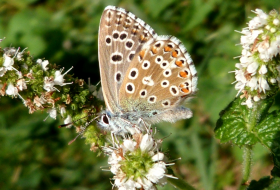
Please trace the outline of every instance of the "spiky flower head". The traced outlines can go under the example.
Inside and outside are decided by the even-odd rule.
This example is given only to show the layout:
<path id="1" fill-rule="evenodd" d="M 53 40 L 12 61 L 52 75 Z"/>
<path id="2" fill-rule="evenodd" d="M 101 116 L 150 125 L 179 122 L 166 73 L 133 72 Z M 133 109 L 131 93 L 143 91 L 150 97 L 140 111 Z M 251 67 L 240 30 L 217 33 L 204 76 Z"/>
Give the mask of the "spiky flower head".
<path id="1" fill-rule="evenodd" d="M 265 98 L 276 93 L 278 91 L 280 84 L 280 59 L 279 55 L 280 49 L 280 17 L 277 11 L 273 10 L 268 15 L 258 8 L 253 12 L 258 15 L 251 20 L 250 20 L 247 28 L 245 28 L 241 31 L 242 37 L 241 35 L 242 54 L 240 58 L 240 63 L 235 64 L 236 68 L 235 73 L 236 82 L 235 89 L 238 90 L 237 97 L 241 92 L 242 94 L 239 98 L 245 98 L 245 101 L 241 104 L 246 105 L 250 108 L 253 106 L 253 103 Z"/>
<path id="2" fill-rule="evenodd" d="M 134 190 L 137 189 L 156 189 L 155 185 L 160 185 L 162 186 L 166 184 L 166 177 L 174 177 L 166 174 L 166 166 L 169 165 L 164 162 L 164 154 L 158 150 L 158 148 L 162 141 L 157 141 L 149 134 L 141 134 L 137 133 L 133 135 L 133 138 L 128 138 L 124 139 L 122 143 L 115 143 L 115 148 L 111 147 L 105 147 L 103 148 L 109 156 L 108 162 L 110 166 L 110 170 L 114 175 L 114 186 L 121 190 L 128 189 Z"/>

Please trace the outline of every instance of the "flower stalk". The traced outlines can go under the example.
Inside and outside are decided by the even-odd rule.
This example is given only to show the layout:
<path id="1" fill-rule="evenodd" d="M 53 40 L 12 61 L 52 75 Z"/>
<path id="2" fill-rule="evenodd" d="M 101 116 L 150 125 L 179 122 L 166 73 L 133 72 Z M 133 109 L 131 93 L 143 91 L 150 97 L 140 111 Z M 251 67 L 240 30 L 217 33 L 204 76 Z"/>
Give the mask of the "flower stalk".
<path id="1" fill-rule="evenodd" d="M 91 150 L 97 150 L 96 147 L 100 147 L 104 145 L 105 139 L 105 135 L 101 133 L 98 128 L 90 123 L 96 116 L 96 113 L 100 110 L 103 103 L 100 96 L 100 92 L 96 86 L 86 84 L 83 79 L 75 78 L 69 73 L 73 67 L 66 71 L 55 64 L 51 64 L 48 60 L 39 59 L 35 60 L 26 49 L 21 50 L 18 48 L 9 47 L 9 48 L 0 49 L 0 96 L 9 96 L 13 98 L 20 98 L 25 106 L 29 109 L 29 113 L 31 114 L 37 111 L 46 111 L 49 117 L 56 119 L 59 114 L 64 120 L 64 126 L 68 127 L 75 126 L 77 132 L 80 136 L 89 137 L 86 142 L 95 147 Z M 94 137 L 87 134 L 87 128 L 92 129 L 89 131 L 99 131 Z"/>
<path id="2" fill-rule="evenodd" d="M 243 49 L 240 58 L 240 62 L 235 65 L 237 69 L 234 71 L 236 80 L 235 89 L 238 90 L 237 97 L 241 94 L 240 98 L 245 98 L 245 101 L 241 103 L 249 108 L 252 108 L 254 103 L 271 96 L 275 95 L 279 89 L 280 83 L 280 59 L 279 55 L 280 51 L 280 24 L 279 26 L 280 16 L 276 10 L 271 11 L 268 15 L 261 10 L 257 9 L 253 12 L 258 15 L 250 21 L 247 28 L 245 28 L 240 32 L 242 35 L 240 41 Z"/>

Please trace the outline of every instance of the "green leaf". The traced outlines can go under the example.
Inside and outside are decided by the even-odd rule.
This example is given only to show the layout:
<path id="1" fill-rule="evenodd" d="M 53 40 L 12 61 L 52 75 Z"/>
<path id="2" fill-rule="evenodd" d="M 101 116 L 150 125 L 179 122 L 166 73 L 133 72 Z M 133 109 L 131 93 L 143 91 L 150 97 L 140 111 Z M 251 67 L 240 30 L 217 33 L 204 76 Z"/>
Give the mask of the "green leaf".
<path id="1" fill-rule="evenodd" d="M 272 105 L 274 101 L 274 97 L 271 97 L 254 104 L 253 108 L 249 109 L 245 106 L 241 105 L 242 99 L 236 99 L 227 106 L 227 108 L 220 113 L 220 118 L 217 122 L 215 130 L 216 138 L 220 139 L 222 144 L 230 141 L 235 144 L 239 146 L 248 145 L 253 145 L 258 142 L 265 146 L 272 153 L 275 166 L 274 170 L 272 171 L 272 175 L 276 176 L 280 176 L 279 170 L 280 166 L 280 111 L 274 111 L 270 113 L 268 111 Z"/>
<path id="2" fill-rule="evenodd" d="M 220 113 L 220 118 L 217 122 L 215 130 L 216 136 L 222 143 L 231 141 L 233 143 L 240 146 L 245 145 L 253 145 L 259 142 L 269 148 L 271 152 L 275 152 L 277 149 L 276 145 L 275 151 L 271 150 L 272 144 L 275 140 L 275 136 L 279 129 L 280 119 L 278 119 L 278 113 L 276 112 L 268 113 L 269 108 L 271 107 L 274 101 L 274 96 L 260 101 L 254 104 L 253 108 L 249 109 L 245 105 L 241 105 L 244 99 L 237 98 L 227 106 L 227 108 Z"/>
<path id="3" fill-rule="evenodd" d="M 279 190 L 280 186 L 280 178 L 276 177 L 276 178 L 269 179 L 271 178 L 268 176 L 262 178 L 258 181 L 254 180 L 252 180 L 248 188 L 246 189 L 249 190 Z"/>
<path id="4" fill-rule="evenodd" d="M 242 106 L 241 103 L 243 100 L 239 98 L 237 98 L 228 105 L 227 108 L 220 113 L 220 118 L 217 122 L 215 130 L 216 136 L 216 138 L 220 139 L 222 144 L 223 143 L 228 142 L 230 141 L 235 144 L 240 145 L 251 145 L 255 144 L 258 140 L 256 137 L 253 133 L 248 131 L 248 127 L 246 121 L 246 115 L 247 117 L 249 111 L 248 110 L 246 106 Z"/>

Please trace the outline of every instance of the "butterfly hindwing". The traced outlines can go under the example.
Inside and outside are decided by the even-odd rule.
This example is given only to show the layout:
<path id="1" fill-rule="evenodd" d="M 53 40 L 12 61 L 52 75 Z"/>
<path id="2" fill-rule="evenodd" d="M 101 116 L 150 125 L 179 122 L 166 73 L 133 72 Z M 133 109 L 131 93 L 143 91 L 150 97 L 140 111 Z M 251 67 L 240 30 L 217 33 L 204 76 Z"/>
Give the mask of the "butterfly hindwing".
<path id="1" fill-rule="evenodd" d="M 124 10 L 124 9 L 111 6 L 107 6 L 102 15 L 100 23 L 98 43 L 99 55 L 99 64 L 101 77 L 101 81 L 103 93 L 107 109 L 113 113 L 121 112 L 121 106 L 119 100 L 119 91 L 127 70 L 129 66 L 135 55 L 139 53 L 143 46 L 148 43 L 152 43 L 156 38 L 157 36 L 153 29 L 143 21 L 131 13 Z"/>
<path id="2" fill-rule="evenodd" d="M 140 111 L 160 110 L 173 109 L 188 97 L 192 96 L 196 92 L 197 78 L 197 74 L 191 58 L 190 57 L 186 49 L 177 38 L 170 36 L 159 36 L 156 41 L 146 45 L 135 56 L 127 71 L 120 89 L 120 95 L 119 93 L 121 107 L 126 111 L 131 111 L 135 110 Z"/>

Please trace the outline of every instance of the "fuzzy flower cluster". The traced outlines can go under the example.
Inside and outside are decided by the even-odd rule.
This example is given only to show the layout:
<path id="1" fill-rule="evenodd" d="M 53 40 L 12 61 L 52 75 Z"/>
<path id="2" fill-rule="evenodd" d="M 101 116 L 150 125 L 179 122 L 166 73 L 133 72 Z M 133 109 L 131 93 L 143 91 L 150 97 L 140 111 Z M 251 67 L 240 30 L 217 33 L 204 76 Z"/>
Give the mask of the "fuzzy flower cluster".
<path id="1" fill-rule="evenodd" d="M 241 94 L 240 98 L 246 98 L 242 105 L 246 105 L 252 109 L 253 103 L 265 98 L 271 94 L 273 94 L 279 89 L 280 83 L 280 64 L 279 60 L 280 44 L 280 15 L 274 10 L 267 14 L 258 8 L 254 12 L 257 16 L 250 20 L 247 28 L 244 28 L 240 33 L 242 34 L 241 38 L 242 54 L 240 58 L 240 62 L 235 65 L 237 69 L 234 71 L 236 80 L 235 89 L 238 90 L 237 96 Z"/>
<path id="2" fill-rule="evenodd" d="M 54 76 L 50 75 L 51 72 L 47 72 L 48 70 L 49 61 L 39 59 L 35 62 L 28 62 L 29 57 L 30 59 L 29 53 L 25 52 L 26 49 L 20 51 L 20 48 L 9 47 L 2 50 L 3 54 L 0 60 L 0 95 L 4 96 L 7 95 L 13 97 L 20 97 L 23 101 L 24 105 L 29 108 L 29 113 L 32 113 L 37 110 L 42 110 L 46 107 L 52 106 L 48 111 L 50 117 L 56 118 L 57 112 L 55 102 L 57 101 L 52 97 L 53 91 L 58 90 L 55 86 L 56 85 L 62 86 L 73 83 L 65 83 L 64 77 L 72 68 L 63 74 L 62 75 L 62 70 L 53 71 Z M 31 90 L 30 86 L 36 87 L 41 92 L 36 95 L 32 97 L 26 96 L 26 93 Z M 60 110 L 62 117 L 66 117 L 65 122 L 71 122 L 71 118 L 69 115 L 65 115 L 65 106 L 60 105 Z M 44 72 L 45 78 L 42 78 L 41 75 L 36 75 L 40 69 Z M 70 102 L 68 100 L 68 105 Z"/>
<path id="3" fill-rule="evenodd" d="M 20 61 L 22 60 L 23 52 L 24 54 L 25 48 L 23 51 L 19 52 L 19 47 L 18 49 L 14 48 L 5 48 L 3 51 L 3 57 L 2 64 L 0 64 L 0 89 L 1 87 L 0 93 L 3 97 L 6 94 L 15 97 L 19 96 L 23 101 L 25 104 L 25 101 L 19 93 L 19 92 L 24 90 L 27 89 L 27 85 L 25 80 L 22 75 L 22 73 L 15 68 L 14 65 L 15 60 Z M 12 83 L 12 82 L 5 83 L 5 81 L 4 76 L 8 74 L 10 73 L 8 72 L 14 72 L 17 74 L 12 78 L 16 77 L 17 78 L 16 83 Z"/>
<path id="4" fill-rule="evenodd" d="M 115 147 L 105 147 L 103 148 L 105 152 L 109 157 L 108 162 L 110 166 L 110 170 L 114 175 L 114 186 L 120 190 L 124 190 L 128 189 L 133 190 L 140 189 L 151 190 L 156 189 L 156 185 L 160 185 L 162 186 L 166 184 L 166 177 L 174 177 L 166 174 L 166 166 L 169 165 L 164 162 L 164 154 L 158 151 L 158 148 L 162 141 L 157 141 L 153 139 L 152 135 L 146 134 L 137 133 L 133 135 L 133 138 L 125 138 L 121 144 L 115 142 Z"/>

